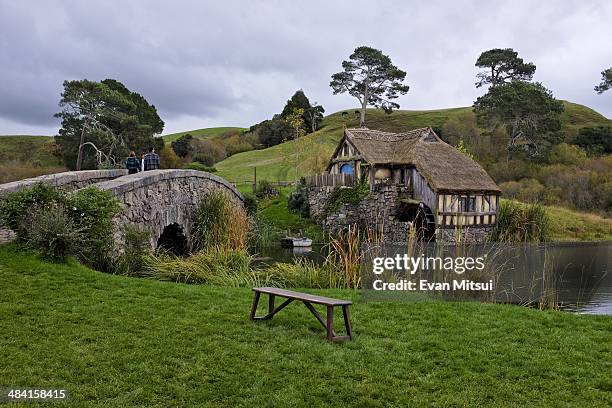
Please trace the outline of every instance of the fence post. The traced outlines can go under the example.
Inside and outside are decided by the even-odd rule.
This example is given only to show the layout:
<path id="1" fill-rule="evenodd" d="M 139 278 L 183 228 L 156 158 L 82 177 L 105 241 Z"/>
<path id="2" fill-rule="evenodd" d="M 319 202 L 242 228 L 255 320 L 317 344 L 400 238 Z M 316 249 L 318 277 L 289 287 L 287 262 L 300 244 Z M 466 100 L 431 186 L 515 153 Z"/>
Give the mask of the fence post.
<path id="1" fill-rule="evenodd" d="M 253 194 L 256 194 L 257 192 L 257 180 L 256 167 L 254 167 L 253 170 L 253 187 L 252 185 Z"/>

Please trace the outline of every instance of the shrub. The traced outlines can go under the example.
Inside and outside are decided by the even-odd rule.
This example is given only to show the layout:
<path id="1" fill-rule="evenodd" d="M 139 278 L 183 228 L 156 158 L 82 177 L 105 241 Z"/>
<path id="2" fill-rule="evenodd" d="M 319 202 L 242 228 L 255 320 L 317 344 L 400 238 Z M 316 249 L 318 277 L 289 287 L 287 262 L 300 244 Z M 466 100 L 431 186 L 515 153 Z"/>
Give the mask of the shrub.
<path id="1" fill-rule="evenodd" d="M 40 250 L 43 257 L 55 262 L 63 262 L 69 256 L 78 254 L 82 245 L 84 238 L 82 230 L 77 227 L 72 219 L 70 218 L 62 205 L 51 205 L 44 208 L 41 207 L 30 214 L 26 223 L 28 231 L 27 238 L 27 243 L 34 248 Z"/>
<path id="2" fill-rule="evenodd" d="M 588 127 L 581 129 L 574 142 L 577 145 L 594 154 L 608 153 L 612 153 L 612 127 L 598 126 L 600 127 Z"/>
<path id="3" fill-rule="evenodd" d="M 171 147 L 167 146 L 161 150 L 159 154 L 160 158 L 160 167 L 163 169 L 176 169 L 182 167 L 182 162 L 178 155 L 174 151 Z"/>
<path id="4" fill-rule="evenodd" d="M 256 196 L 259 198 L 267 198 L 274 197 L 279 195 L 279 191 L 267 180 L 260 180 L 257 187 Z"/>
<path id="5" fill-rule="evenodd" d="M 194 139 L 192 143 L 194 155 L 194 160 L 199 161 L 207 165 L 211 166 L 220 161 L 224 159 L 227 155 L 225 147 L 221 141 L 215 140 L 208 140 Z M 203 161 L 205 157 L 208 158 L 204 161 Z"/>
<path id="6" fill-rule="evenodd" d="M 123 250 L 120 256 L 115 259 L 115 272 L 119 274 L 128 275 L 138 275 L 144 270 L 146 257 L 150 254 L 151 250 L 149 240 L 151 235 L 150 231 L 142 229 L 134 225 L 128 224 L 123 227 Z"/>
<path id="7" fill-rule="evenodd" d="M 193 163 L 197 163 L 204 166 L 210 167 L 214 166 L 215 162 L 216 162 L 214 158 L 211 155 L 203 153 L 202 153 L 195 155 L 193 158 Z"/>
<path id="8" fill-rule="evenodd" d="M 214 247 L 225 249 L 243 249 L 246 245 L 246 240 L 250 227 L 250 221 L 245 211 L 241 208 L 232 204 L 226 196 L 220 192 L 213 192 L 202 199 L 196 212 L 193 235 L 192 236 L 192 248 L 196 250 L 205 250 Z"/>
<path id="9" fill-rule="evenodd" d="M 211 167 L 206 165 L 199 162 L 193 162 L 188 164 L 183 168 L 189 169 L 208 172 L 212 173 L 216 173 L 217 171 L 216 167 Z"/>
<path id="10" fill-rule="evenodd" d="M 561 143 L 552 147 L 549 153 L 548 159 L 549 163 L 554 164 L 575 165 L 579 165 L 583 164 L 587 160 L 587 156 L 584 150 L 577 146 L 569 145 L 565 143 Z"/>
<path id="11" fill-rule="evenodd" d="M 238 142 L 240 143 L 232 144 L 227 144 L 226 147 L 227 155 L 230 156 L 239 153 L 253 150 L 253 146 L 250 144 L 246 142 Z"/>
<path id="12" fill-rule="evenodd" d="M 532 203 L 541 201 L 543 199 L 545 192 L 545 188 L 538 180 L 529 178 L 531 179 L 523 179 L 517 182 L 513 181 L 502 183 L 500 185 L 504 197 L 518 200 L 523 202 Z"/>
<path id="13" fill-rule="evenodd" d="M 181 136 L 176 140 L 171 142 L 171 147 L 178 156 L 183 158 L 192 153 L 192 149 L 191 143 L 194 137 L 188 133 Z"/>
<path id="14" fill-rule="evenodd" d="M 64 200 L 64 195 L 54 187 L 43 183 L 39 183 L 29 188 L 16 192 L 10 193 L 0 201 L 0 224 L 17 232 L 20 239 L 24 239 L 28 232 L 20 231 L 20 225 L 33 210 L 47 207 L 53 204 L 61 204 Z"/>
<path id="15" fill-rule="evenodd" d="M 491 165 L 487 168 L 488 172 L 497 183 L 501 183 L 507 181 L 512 181 L 519 180 L 523 178 L 533 178 L 537 173 L 538 167 L 534 164 L 523 160 L 513 159 L 513 160 L 498 162 Z"/>
<path id="16" fill-rule="evenodd" d="M 522 204 L 514 201 L 506 200 L 502 200 L 500 207 L 496 226 L 492 235 L 493 240 L 499 242 L 512 242 L 516 243 L 527 242 L 541 242 L 550 240 L 550 219 L 548 214 L 542 206 L 537 204 Z"/>
<path id="17" fill-rule="evenodd" d="M 121 209 L 118 199 L 110 192 L 101 190 L 95 187 L 89 187 L 77 191 L 69 196 L 66 201 L 66 207 L 71 218 L 82 231 L 85 237 L 80 253 L 81 260 L 88 265 L 100 270 L 109 270 L 113 245 L 113 217 L 119 213 Z"/>
<path id="18" fill-rule="evenodd" d="M 303 182 L 303 178 L 300 183 L 295 190 L 289 195 L 287 204 L 289 209 L 292 210 L 298 211 L 302 217 L 306 218 L 310 218 L 310 211 L 308 199 L 308 190 Z"/>

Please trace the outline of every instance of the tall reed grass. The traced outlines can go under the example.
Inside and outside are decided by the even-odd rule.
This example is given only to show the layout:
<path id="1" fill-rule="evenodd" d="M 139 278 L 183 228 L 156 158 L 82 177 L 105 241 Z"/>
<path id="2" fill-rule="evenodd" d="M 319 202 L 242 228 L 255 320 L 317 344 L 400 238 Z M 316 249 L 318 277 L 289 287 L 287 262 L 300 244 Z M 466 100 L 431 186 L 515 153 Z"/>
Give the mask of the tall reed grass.
<path id="1" fill-rule="evenodd" d="M 550 218 L 544 207 L 538 204 L 525 204 L 514 201 L 507 200 L 503 200 L 500 205 L 497 223 L 492 236 L 493 241 L 509 243 L 510 242 L 544 242 L 550 240 L 551 232 L 551 223 Z"/>
<path id="2" fill-rule="evenodd" d="M 194 229 L 192 236 L 192 249 L 194 252 L 211 248 L 233 249 L 231 250 L 242 249 L 246 247 L 248 234 L 252 227 L 252 223 L 244 209 L 231 203 L 229 199 L 221 192 L 213 192 L 202 199 L 197 209 L 195 218 Z"/>

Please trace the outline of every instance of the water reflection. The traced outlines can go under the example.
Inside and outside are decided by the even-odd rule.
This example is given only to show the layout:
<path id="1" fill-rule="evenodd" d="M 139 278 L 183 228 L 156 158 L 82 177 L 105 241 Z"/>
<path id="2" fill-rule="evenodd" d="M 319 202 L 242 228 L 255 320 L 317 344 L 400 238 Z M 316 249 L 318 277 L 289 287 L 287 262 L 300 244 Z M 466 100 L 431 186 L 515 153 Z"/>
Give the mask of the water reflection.
<path id="1" fill-rule="evenodd" d="M 543 278 L 538 276 L 536 271 L 542 270 L 540 263 L 545 259 L 549 261 L 554 260 L 551 272 L 554 285 L 556 301 L 561 309 L 581 313 L 612 315 L 612 242 L 594 243 L 555 243 L 545 245 L 546 259 L 540 253 L 544 247 L 522 246 L 504 249 L 504 261 L 506 265 L 496 285 L 501 293 L 497 293 L 496 300 L 501 302 L 525 304 L 527 299 L 533 300 L 537 298 Z M 255 264 L 272 264 L 278 262 L 292 263 L 296 258 L 306 258 L 320 265 L 325 261 L 328 251 L 325 245 L 316 244 L 309 248 L 283 248 L 279 245 L 259 249 L 255 252 Z M 387 248 L 388 254 L 405 252 L 405 247 Z"/>

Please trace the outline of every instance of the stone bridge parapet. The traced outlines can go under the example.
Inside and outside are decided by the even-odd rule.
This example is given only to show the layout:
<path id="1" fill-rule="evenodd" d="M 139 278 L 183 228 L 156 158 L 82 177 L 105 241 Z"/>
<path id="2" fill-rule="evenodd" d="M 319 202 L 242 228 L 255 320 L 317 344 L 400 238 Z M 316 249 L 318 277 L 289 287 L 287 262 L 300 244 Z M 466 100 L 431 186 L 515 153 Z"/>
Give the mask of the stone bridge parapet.
<path id="1" fill-rule="evenodd" d="M 40 183 L 48 184 L 54 186 L 63 191 L 69 192 L 95 184 L 103 181 L 110 180 L 123 176 L 127 174 L 127 170 L 123 169 L 111 169 L 107 170 L 96 170 L 72 171 L 46 175 L 16 181 L 3 184 L 0 184 L 0 198 L 13 192 L 17 192 Z M 0 227 L 0 243 L 9 242 L 15 239 L 15 234 L 12 230 Z"/>

